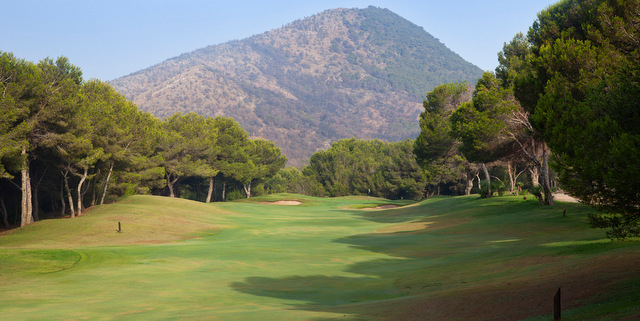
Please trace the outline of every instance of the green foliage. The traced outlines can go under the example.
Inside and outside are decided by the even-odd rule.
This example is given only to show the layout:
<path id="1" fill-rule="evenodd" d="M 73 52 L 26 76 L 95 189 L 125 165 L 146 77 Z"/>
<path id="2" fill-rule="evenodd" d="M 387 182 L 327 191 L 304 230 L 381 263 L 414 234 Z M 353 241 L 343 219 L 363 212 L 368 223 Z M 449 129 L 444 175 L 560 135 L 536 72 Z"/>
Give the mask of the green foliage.
<path id="1" fill-rule="evenodd" d="M 453 136 L 461 140 L 460 150 L 465 157 L 471 161 L 485 163 L 497 160 L 503 152 L 502 145 L 508 141 L 507 137 L 503 136 L 507 125 L 507 119 L 517 109 L 517 105 L 511 98 L 510 90 L 502 88 L 499 81 L 493 73 L 486 72 L 477 82 L 472 101 L 460 105 L 451 116 L 452 130 Z"/>
<path id="2" fill-rule="evenodd" d="M 526 59 L 526 67 L 515 80 L 517 98 L 531 112 L 534 123 L 556 155 L 556 166 L 563 188 L 586 203 L 594 205 L 603 215 L 593 217 L 597 226 L 620 226 L 612 229 L 611 236 L 622 235 L 634 235 L 639 231 L 636 227 L 640 214 L 640 180 L 635 179 L 640 173 L 640 109 L 637 98 L 640 94 L 640 45 L 637 40 L 640 36 L 637 13 L 640 9 L 640 1 L 586 1 L 569 0 L 558 3 L 541 12 L 528 34 L 528 40 L 532 47 L 531 53 Z M 623 219 L 606 213 L 622 215 Z M 601 223 L 610 220 L 608 224 Z"/>
<path id="3" fill-rule="evenodd" d="M 359 140 L 352 138 L 335 142 L 328 150 L 315 153 L 310 159 L 310 163 L 303 171 L 305 175 L 311 177 L 323 186 L 324 192 L 331 196 L 360 195 L 366 195 L 382 197 L 390 199 L 418 199 L 423 197 L 423 190 L 425 183 L 425 177 L 423 171 L 418 165 L 413 154 L 413 141 L 409 140 L 393 143 L 386 143 L 379 140 Z M 313 194 L 318 195 L 318 187 L 312 185 Z"/>
<path id="4" fill-rule="evenodd" d="M 44 216 L 63 216 L 70 207 L 72 216 L 89 205 L 102 204 L 106 199 L 142 193 L 163 193 L 163 186 L 168 186 L 172 194 L 182 191 L 189 197 L 200 198 L 202 180 L 208 180 L 212 191 L 215 176 L 234 183 L 231 169 L 243 168 L 240 163 L 249 159 L 255 170 L 253 180 L 274 174 L 287 160 L 272 143 L 262 140 L 250 141 L 247 133 L 233 119 L 221 117 L 207 118 L 193 113 L 185 115 L 176 114 L 162 122 L 148 113 L 142 112 L 109 85 L 98 80 L 83 81 L 81 70 L 63 57 L 53 60 L 48 58 L 36 64 L 18 59 L 9 53 L 0 52 L 0 211 L 3 225 L 18 224 L 24 225 L 40 219 L 39 212 L 44 212 Z M 177 186 L 179 179 L 185 179 L 195 186 Z"/>
<path id="5" fill-rule="evenodd" d="M 314 190 L 314 186 L 318 183 L 308 176 L 305 176 L 301 170 L 295 167 L 286 167 L 279 171 L 274 175 L 265 179 L 264 184 L 266 193 L 286 193 L 284 192 L 299 194 L 324 196 L 324 193 L 318 193 L 317 189 Z"/>
<path id="6" fill-rule="evenodd" d="M 543 191 L 544 193 L 542 186 L 538 185 L 534 185 L 536 186 L 532 186 L 529 190 L 530 193 L 537 198 L 540 203 L 543 203 Z"/>
<path id="7" fill-rule="evenodd" d="M 473 87 L 464 81 L 463 83 L 445 84 L 438 86 L 428 93 L 423 103 L 424 110 L 420 116 L 420 124 L 421 132 L 415 141 L 413 151 L 419 164 L 424 170 L 430 186 L 438 189 L 441 184 L 456 184 L 462 179 L 469 179 L 473 167 L 460 153 L 459 149 L 460 141 L 454 138 L 450 118 L 453 112 L 462 104 L 470 100 Z"/>
<path id="8" fill-rule="evenodd" d="M 225 201 L 232 201 L 246 198 L 247 197 L 245 193 L 245 192 L 240 189 L 235 189 L 227 194 L 226 197 Z"/>

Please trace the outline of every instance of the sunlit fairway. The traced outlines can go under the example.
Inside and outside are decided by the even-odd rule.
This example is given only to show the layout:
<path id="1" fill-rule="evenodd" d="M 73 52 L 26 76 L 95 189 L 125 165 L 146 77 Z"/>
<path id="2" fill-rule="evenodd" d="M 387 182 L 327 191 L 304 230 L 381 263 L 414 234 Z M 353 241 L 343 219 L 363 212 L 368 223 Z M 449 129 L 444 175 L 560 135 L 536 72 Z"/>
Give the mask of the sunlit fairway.
<path id="1" fill-rule="evenodd" d="M 183 200 L 146 196 L 129 197 L 118 202 L 90 209 L 82 218 L 41 221 L 22 229 L 0 234 L 0 318 L 4 320 L 316 320 L 470 320 L 552 319 L 554 291 L 563 286 L 563 320 L 611 320 L 640 317 L 640 241 L 613 242 L 605 239 L 603 231 L 588 229 L 586 216 L 592 209 L 578 204 L 560 203 L 554 207 L 542 207 L 533 200 L 524 201 L 521 197 L 501 197 L 482 201 L 477 196 L 433 199 L 420 203 L 398 202 L 362 197 L 327 199 L 285 194 L 227 203 L 205 204 Z M 301 205 L 279 205 L 268 202 L 297 199 Z M 389 202 L 402 207 L 374 209 Z M 565 207 L 568 217 L 561 216 Z M 119 221 L 123 231 L 117 232 Z"/>

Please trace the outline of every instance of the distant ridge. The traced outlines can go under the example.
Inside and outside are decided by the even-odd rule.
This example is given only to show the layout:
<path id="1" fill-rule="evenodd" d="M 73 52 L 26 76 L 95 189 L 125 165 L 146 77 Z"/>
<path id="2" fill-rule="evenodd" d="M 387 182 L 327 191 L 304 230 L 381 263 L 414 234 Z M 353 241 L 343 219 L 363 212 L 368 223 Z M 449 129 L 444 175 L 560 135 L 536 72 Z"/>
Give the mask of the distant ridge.
<path id="1" fill-rule="evenodd" d="M 330 147 L 331 142 L 343 138 L 376 138 L 393 141 L 416 137 L 419 131 L 417 120 L 422 108 L 421 103 L 424 95 L 439 84 L 460 81 L 475 82 L 481 75 L 481 69 L 464 60 L 446 47 L 422 28 L 386 9 L 370 7 L 364 9 L 332 9 L 247 39 L 210 46 L 169 59 L 159 64 L 112 81 L 112 85 L 141 108 L 159 117 L 165 117 L 176 112 L 195 112 L 209 116 L 221 115 L 233 117 L 254 136 L 273 140 L 287 155 L 292 166 L 306 163 L 313 152 Z"/>

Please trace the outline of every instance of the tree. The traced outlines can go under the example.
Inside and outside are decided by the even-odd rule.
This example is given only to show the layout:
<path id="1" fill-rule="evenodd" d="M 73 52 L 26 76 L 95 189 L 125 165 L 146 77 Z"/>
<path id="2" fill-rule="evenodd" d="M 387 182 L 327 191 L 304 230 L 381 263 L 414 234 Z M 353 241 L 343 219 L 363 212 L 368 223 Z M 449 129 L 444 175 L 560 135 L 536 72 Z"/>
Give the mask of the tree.
<path id="1" fill-rule="evenodd" d="M 158 165 L 156 161 L 152 159 L 157 147 L 157 140 L 154 134 L 158 126 L 157 119 L 147 113 L 139 111 L 136 105 L 126 100 L 124 96 L 116 91 L 108 84 L 98 80 L 90 80 L 83 85 L 83 93 L 85 98 L 83 107 L 87 112 L 87 121 L 92 128 L 93 133 L 92 140 L 93 144 L 102 148 L 104 152 L 104 156 L 96 166 L 104 173 L 102 188 L 99 204 L 103 204 L 108 193 L 111 181 L 115 171 L 122 171 L 132 176 L 137 173 L 150 170 L 155 171 Z M 96 202 L 95 197 L 92 202 Z"/>
<path id="2" fill-rule="evenodd" d="M 78 108 L 78 90 L 83 81 L 80 69 L 70 64 L 67 58 L 63 57 L 58 58 L 55 62 L 50 58 L 45 59 L 36 65 L 16 58 L 11 54 L 0 52 L 0 78 L 2 82 L 2 94 L 0 103 L 3 115 L 7 117 L 4 123 L 5 128 L 3 150 L 8 150 L 11 158 L 19 159 L 18 171 L 20 172 L 21 208 L 21 227 L 33 221 L 33 206 L 30 167 L 30 162 L 34 159 L 37 150 L 47 143 L 51 138 L 64 133 L 69 125 L 68 119 L 74 115 Z"/>
<path id="3" fill-rule="evenodd" d="M 453 136 L 460 139 L 462 143 L 459 148 L 462 154 L 471 161 L 481 163 L 487 182 L 487 189 L 484 197 L 492 197 L 491 180 L 486 164 L 500 159 L 504 150 L 505 138 L 502 134 L 507 122 L 507 116 L 514 111 L 515 106 L 511 100 L 507 99 L 508 92 L 500 88 L 499 80 L 490 72 L 485 72 L 476 85 L 473 96 L 472 102 L 463 103 L 450 117 Z"/>
<path id="4" fill-rule="evenodd" d="M 516 107 L 506 124 L 505 133 L 510 136 L 515 143 L 510 147 L 511 151 L 505 157 L 510 160 L 516 159 L 522 155 L 532 166 L 528 167 L 532 180 L 533 187 L 539 186 L 541 180 L 544 195 L 536 195 L 544 205 L 554 205 L 551 187 L 549 163 L 550 151 L 540 132 L 532 125 L 531 114 L 517 99 L 514 103 Z M 502 50 L 498 55 L 499 65 L 496 69 L 496 75 L 500 80 L 500 87 L 505 90 L 507 94 L 505 98 L 514 101 L 514 84 L 519 75 L 526 72 L 527 65 L 526 60 L 531 51 L 531 46 L 522 34 L 518 33 L 509 43 L 505 43 Z M 510 169 L 510 178 L 515 175 Z"/>
<path id="5" fill-rule="evenodd" d="M 249 134 L 233 118 L 218 116 L 211 120 L 212 126 L 216 129 L 218 134 L 217 145 L 218 151 L 217 156 L 213 161 L 213 166 L 219 170 L 219 175 L 224 179 L 223 183 L 222 200 L 225 201 L 227 178 L 233 178 L 236 168 L 235 164 L 242 161 L 245 157 L 243 147 L 249 143 Z"/>
<path id="6" fill-rule="evenodd" d="M 414 142 L 411 140 L 389 143 L 378 140 L 360 140 L 353 138 L 334 142 L 328 150 L 316 152 L 312 155 L 309 165 L 303 169 L 303 174 L 307 177 L 311 194 L 319 196 L 369 195 L 395 199 L 405 198 L 418 199 L 423 197 L 426 179 L 423 171 L 417 163 L 413 151 Z"/>
<path id="7" fill-rule="evenodd" d="M 244 146 L 242 154 L 243 161 L 232 164 L 232 176 L 241 183 L 243 184 L 247 198 L 251 198 L 251 187 L 253 182 L 273 175 L 283 168 L 286 163 L 286 156 L 282 154 L 279 148 L 277 148 L 273 142 L 263 139 L 255 139 L 250 141 Z"/>
<path id="8" fill-rule="evenodd" d="M 453 137 L 450 119 L 453 112 L 463 103 L 472 100 L 473 86 L 467 83 L 462 83 L 444 84 L 436 87 L 428 93 L 423 103 L 424 110 L 420 116 L 420 124 L 421 132 L 415 141 L 413 151 L 419 164 L 424 170 L 431 183 L 436 186 L 437 194 L 440 194 L 440 185 L 446 182 L 457 181 L 463 177 L 466 181 L 465 194 L 470 194 L 473 182 L 475 167 L 464 158 L 459 151 L 460 141 Z"/>
<path id="9" fill-rule="evenodd" d="M 640 180 L 634 179 L 640 172 L 640 107 L 639 103 L 640 57 L 640 24 L 638 20 L 640 1 L 587 1 L 565 0 L 541 12 L 527 35 L 532 49 L 526 60 L 526 66 L 515 79 L 516 96 L 531 115 L 532 125 L 539 131 L 556 155 L 556 166 L 563 188 L 586 203 L 594 205 L 602 214 L 592 216 L 593 226 L 613 228 L 607 233 L 611 237 L 623 237 L 639 234 L 640 208 Z"/>
<path id="10" fill-rule="evenodd" d="M 202 116 L 194 113 L 189 113 L 185 115 L 175 114 L 164 121 L 165 135 L 161 144 L 162 155 L 164 159 L 167 186 L 169 189 L 170 197 L 176 197 L 175 184 L 182 178 L 186 176 L 193 176 L 210 178 L 210 190 L 212 190 L 212 178 L 220 171 L 214 167 L 214 163 L 207 160 L 215 158 L 216 152 L 216 146 L 215 142 L 216 132 L 216 128 Z"/>

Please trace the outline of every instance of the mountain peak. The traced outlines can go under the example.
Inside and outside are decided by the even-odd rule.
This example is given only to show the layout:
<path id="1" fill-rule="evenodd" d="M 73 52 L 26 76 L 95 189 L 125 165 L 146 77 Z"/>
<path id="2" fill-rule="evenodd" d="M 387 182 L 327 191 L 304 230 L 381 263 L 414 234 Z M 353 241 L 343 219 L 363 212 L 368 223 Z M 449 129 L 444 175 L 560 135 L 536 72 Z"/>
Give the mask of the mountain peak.
<path id="1" fill-rule="evenodd" d="M 206 47 L 168 60 L 162 63 L 111 82 L 114 87 L 131 99 L 142 109 L 163 118 L 176 112 L 195 112 L 209 116 L 222 115 L 234 118 L 253 135 L 273 140 L 287 154 L 291 165 L 302 165 L 314 151 L 328 147 L 332 141 L 343 138 L 377 138 L 393 141 L 416 137 L 419 131 L 417 119 L 422 109 L 421 102 L 425 94 L 441 83 L 460 81 L 476 81 L 482 71 L 455 54 L 422 28 L 386 9 L 371 6 L 363 9 L 331 9 L 250 38 Z"/>

